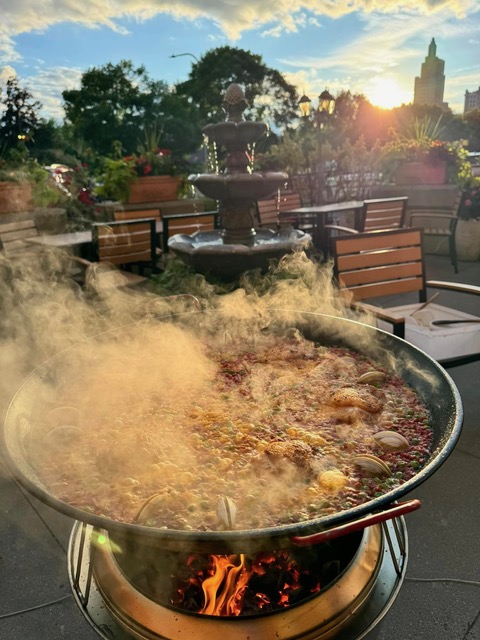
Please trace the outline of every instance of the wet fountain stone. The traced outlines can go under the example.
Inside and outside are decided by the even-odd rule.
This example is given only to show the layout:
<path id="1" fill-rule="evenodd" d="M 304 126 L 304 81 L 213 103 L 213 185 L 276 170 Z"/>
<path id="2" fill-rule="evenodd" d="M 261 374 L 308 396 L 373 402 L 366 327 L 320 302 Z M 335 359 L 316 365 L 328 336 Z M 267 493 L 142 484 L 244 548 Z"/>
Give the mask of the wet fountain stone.
<path id="1" fill-rule="evenodd" d="M 311 237 L 298 229 L 255 229 L 255 204 L 257 200 L 273 195 L 288 179 L 287 174 L 280 172 L 256 172 L 251 169 L 250 149 L 266 134 L 267 128 L 264 123 L 245 121 L 243 113 L 248 106 L 242 88 L 236 84 L 231 84 L 226 91 L 222 106 L 227 115 L 225 122 L 207 125 L 203 132 L 208 141 L 217 149 L 224 148 L 226 153 L 225 170 L 219 173 L 189 175 L 189 180 L 202 194 L 219 202 L 220 228 L 213 231 L 198 232 L 191 235 L 181 234 L 173 236 L 168 241 L 169 249 L 197 272 L 214 275 L 221 278 L 235 278 L 246 270 L 255 269 L 267 270 L 270 260 L 280 258 L 289 252 L 305 250 L 311 243 Z"/>

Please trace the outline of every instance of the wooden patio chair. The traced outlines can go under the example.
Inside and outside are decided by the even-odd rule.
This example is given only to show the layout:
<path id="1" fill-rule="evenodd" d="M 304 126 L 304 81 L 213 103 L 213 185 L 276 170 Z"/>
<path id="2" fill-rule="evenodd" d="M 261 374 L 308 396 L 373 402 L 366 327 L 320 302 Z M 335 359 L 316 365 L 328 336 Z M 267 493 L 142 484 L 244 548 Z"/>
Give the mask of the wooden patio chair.
<path id="1" fill-rule="evenodd" d="M 423 246 L 423 232 L 421 228 L 406 228 L 345 235 L 332 238 L 334 276 L 338 287 L 350 296 L 352 308 L 373 314 L 380 326 L 418 346 L 446 366 L 452 366 L 480 359 L 480 317 L 462 312 L 458 309 L 432 303 L 427 306 L 433 322 L 454 320 L 463 322 L 441 325 L 420 322 L 420 306 L 424 306 L 427 301 L 427 287 L 465 294 L 480 296 L 480 287 L 459 283 L 426 280 Z M 369 301 L 384 297 L 401 296 L 405 294 L 414 294 L 407 303 L 395 306 L 382 307 Z"/>
<path id="2" fill-rule="evenodd" d="M 279 220 L 278 215 L 279 211 L 277 198 L 273 197 L 258 200 L 256 204 L 258 222 L 259 228 L 268 228 L 276 231 L 279 227 Z"/>
<path id="3" fill-rule="evenodd" d="M 149 278 L 144 274 L 148 270 L 152 275 L 159 271 L 157 264 L 157 240 L 155 219 L 151 218 L 117 221 L 92 224 L 92 247 L 93 259 L 89 260 L 76 256 L 71 256 L 74 262 L 82 265 L 88 271 L 82 279 L 87 283 L 91 278 L 91 274 L 98 280 L 108 281 L 108 286 L 135 286 L 143 283 Z"/>
<path id="4" fill-rule="evenodd" d="M 400 197 L 369 199 L 364 201 L 363 208 L 356 220 L 354 228 L 333 224 L 325 225 L 325 229 L 327 229 L 330 236 L 334 236 L 332 232 L 353 234 L 386 229 L 395 229 L 404 227 L 406 223 L 406 216 L 408 200 L 407 196 Z"/>
<path id="5" fill-rule="evenodd" d="M 455 273 L 458 273 L 458 263 L 456 249 L 456 231 L 458 220 L 458 214 L 461 206 L 463 194 L 462 190 L 459 190 L 452 208 L 450 210 L 429 208 L 419 208 L 411 209 L 409 213 L 411 226 L 423 226 L 424 236 L 440 238 L 440 240 L 447 239 L 448 243 L 450 260 Z"/>
<path id="6" fill-rule="evenodd" d="M 218 219 L 219 211 L 204 211 L 196 213 L 175 214 L 162 216 L 163 230 L 162 234 L 163 250 L 166 254 L 169 250 L 168 241 L 172 236 L 179 234 L 191 235 L 196 232 L 201 231 L 209 231 L 218 228 Z"/>
<path id="7" fill-rule="evenodd" d="M 289 191 L 291 192 L 280 192 L 278 199 L 278 209 L 279 213 L 285 212 L 302 207 L 303 205 L 300 194 L 297 192 Z M 290 218 L 283 215 L 280 220 L 280 226 L 290 226 L 306 232 L 309 232 L 313 230 L 313 223 L 304 220 L 303 218 L 301 223 L 297 217 L 293 214 Z"/>
<path id="8" fill-rule="evenodd" d="M 290 217 L 283 216 L 280 218 L 278 214 L 302 207 L 301 195 L 297 192 L 288 191 L 290 192 L 279 192 L 279 196 L 258 200 L 257 203 L 257 215 L 259 222 L 259 226 L 263 228 L 278 229 L 281 227 L 291 227 L 300 228 L 305 231 L 313 229 L 310 223 L 300 225 L 297 217 L 293 215 Z"/>

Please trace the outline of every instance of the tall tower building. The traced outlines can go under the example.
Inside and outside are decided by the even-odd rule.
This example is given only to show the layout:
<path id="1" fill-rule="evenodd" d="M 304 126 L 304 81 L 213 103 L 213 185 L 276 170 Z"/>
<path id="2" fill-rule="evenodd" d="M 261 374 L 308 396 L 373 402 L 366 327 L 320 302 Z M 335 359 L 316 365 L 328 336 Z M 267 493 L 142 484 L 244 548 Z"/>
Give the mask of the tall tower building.
<path id="1" fill-rule="evenodd" d="M 436 44 L 433 37 L 428 50 L 428 54 L 421 66 L 421 72 L 420 77 L 415 77 L 414 94 L 414 104 L 438 105 L 444 107 L 448 107 L 447 103 L 443 102 L 445 80 L 444 69 L 445 62 L 436 56 Z"/>

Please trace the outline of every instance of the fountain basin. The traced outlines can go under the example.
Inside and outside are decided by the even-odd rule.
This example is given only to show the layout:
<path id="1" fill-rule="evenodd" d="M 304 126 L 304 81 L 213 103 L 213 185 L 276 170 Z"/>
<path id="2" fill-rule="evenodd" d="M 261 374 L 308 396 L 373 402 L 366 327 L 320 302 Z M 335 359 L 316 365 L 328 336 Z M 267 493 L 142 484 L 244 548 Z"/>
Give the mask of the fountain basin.
<path id="1" fill-rule="evenodd" d="M 248 121 L 232 122 L 234 121 L 226 121 L 218 123 L 206 125 L 203 130 L 204 134 L 209 141 L 221 146 L 232 144 L 248 144 L 255 143 L 265 135 L 267 131 L 267 126 L 263 123 Z"/>
<path id="2" fill-rule="evenodd" d="M 254 237 L 252 245 L 223 243 L 222 230 L 197 232 L 191 235 L 179 234 L 172 236 L 168 241 L 169 249 L 184 262 L 197 272 L 206 275 L 211 275 L 224 280 L 233 280 L 246 270 L 260 269 L 263 273 L 267 270 L 270 260 L 279 259 L 288 253 L 307 250 L 312 244 L 311 236 L 297 229 L 283 229 L 276 231 L 268 229 L 258 229 Z"/>
<path id="3" fill-rule="evenodd" d="M 240 201 L 244 200 L 251 202 L 269 196 L 286 183 L 288 175 L 282 172 L 257 172 L 253 173 L 211 174 L 194 174 L 189 176 L 188 181 L 193 185 L 199 189 L 202 194 L 213 199 L 221 201 L 235 200 Z"/>

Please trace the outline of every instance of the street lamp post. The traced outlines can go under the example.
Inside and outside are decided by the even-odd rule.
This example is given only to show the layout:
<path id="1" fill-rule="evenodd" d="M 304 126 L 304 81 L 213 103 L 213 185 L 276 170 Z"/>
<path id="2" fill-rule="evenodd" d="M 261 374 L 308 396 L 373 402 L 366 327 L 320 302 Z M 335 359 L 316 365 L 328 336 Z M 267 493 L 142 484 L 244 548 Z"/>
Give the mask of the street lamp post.
<path id="1" fill-rule="evenodd" d="M 312 102 L 308 96 L 304 95 L 301 97 L 298 103 L 303 123 L 311 122 L 318 133 L 316 137 L 317 142 L 316 165 L 313 178 L 313 182 L 310 186 L 311 199 L 317 203 L 323 201 L 323 193 L 325 184 L 324 173 L 324 168 L 322 158 L 322 150 L 323 136 L 322 131 L 329 120 L 333 116 L 335 109 L 335 99 L 326 88 L 318 97 L 318 104 L 317 108 L 312 108 Z"/>
<path id="2" fill-rule="evenodd" d="M 190 53 L 181 53 L 179 54 L 173 54 L 168 57 L 173 58 L 175 58 L 183 56 L 189 56 L 193 58 L 198 64 L 199 60 L 194 54 Z"/>

